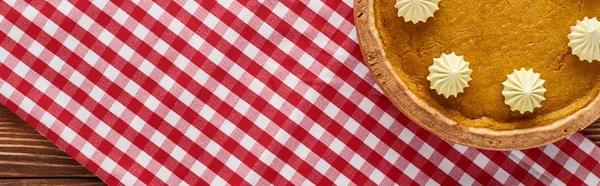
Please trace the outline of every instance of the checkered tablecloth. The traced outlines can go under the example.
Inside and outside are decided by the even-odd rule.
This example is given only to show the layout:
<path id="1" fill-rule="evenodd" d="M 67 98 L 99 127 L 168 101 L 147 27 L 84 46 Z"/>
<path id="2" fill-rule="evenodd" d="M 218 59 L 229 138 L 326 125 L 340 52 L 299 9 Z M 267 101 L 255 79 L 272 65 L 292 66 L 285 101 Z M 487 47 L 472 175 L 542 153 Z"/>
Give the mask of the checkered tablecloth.
<path id="1" fill-rule="evenodd" d="M 482 151 L 447 142 L 422 129 L 404 116 L 384 97 L 363 65 L 353 21 L 351 0 L 261 0 L 244 0 L 156 1 L 141 0 L 127 1 L 26 1 L 5 0 L 0 2 L 0 102 L 25 120 L 41 133 L 110 185 L 155 185 L 159 184 L 180 185 L 289 185 L 392 185 L 425 184 L 434 185 L 475 184 L 488 185 L 581 184 L 598 185 L 600 180 L 600 149 L 581 134 L 545 147 L 523 151 L 501 152 Z"/>

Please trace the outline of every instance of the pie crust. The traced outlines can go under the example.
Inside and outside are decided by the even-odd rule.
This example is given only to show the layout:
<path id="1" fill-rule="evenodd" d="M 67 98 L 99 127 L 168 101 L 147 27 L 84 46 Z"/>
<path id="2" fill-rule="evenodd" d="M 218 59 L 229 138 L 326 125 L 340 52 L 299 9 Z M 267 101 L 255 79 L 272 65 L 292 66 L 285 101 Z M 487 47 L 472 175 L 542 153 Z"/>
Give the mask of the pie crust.
<path id="1" fill-rule="evenodd" d="M 394 70 L 386 55 L 376 24 L 375 15 L 375 0 L 355 0 L 354 12 L 358 38 L 366 64 L 377 83 L 396 107 L 412 120 L 427 130 L 447 140 L 472 147 L 490 150 L 516 150 L 533 148 L 549 144 L 565 138 L 586 127 L 596 120 L 600 114 L 600 94 L 592 99 L 589 104 L 569 115 L 545 125 L 528 128 L 497 131 L 485 128 L 473 128 L 464 126 L 451 119 L 416 96 Z"/>

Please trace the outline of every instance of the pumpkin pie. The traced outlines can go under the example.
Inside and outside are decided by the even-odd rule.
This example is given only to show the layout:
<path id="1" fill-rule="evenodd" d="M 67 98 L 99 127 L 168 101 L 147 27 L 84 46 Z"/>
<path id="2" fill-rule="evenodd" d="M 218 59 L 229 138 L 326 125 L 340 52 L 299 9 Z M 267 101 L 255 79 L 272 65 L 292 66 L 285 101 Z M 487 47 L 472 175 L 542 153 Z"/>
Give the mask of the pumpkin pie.
<path id="1" fill-rule="evenodd" d="M 481 149 L 500 150 L 526 149 L 545 145 L 562 139 L 588 126 L 600 116 L 600 61 L 586 62 L 573 53 L 569 38 L 571 28 L 586 17 L 600 17 L 600 4 L 592 0 L 575 1 L 565 0 L 442 0 L 432 18 L 430 14 L 410 21 L 400 16 L 396 0 L 356 0 L 355 5 L 355 18 L 360 44 L 368 67 L 388 97 L 403 113 L 429 131 L 450 141 Z M 533 69 L 544 82 L 544 99 L 539 106 L 530 112 L 517 112 L 508 105 L 503 90 L 507 76 L 520 69 L 525 70 Z M 461 55 L 471 68 L 469 85 L 456 96 L 444 96 L 432 89 L 428 77 L 431 73 L 429 69 L 441 54 L 452 54 Z"/>

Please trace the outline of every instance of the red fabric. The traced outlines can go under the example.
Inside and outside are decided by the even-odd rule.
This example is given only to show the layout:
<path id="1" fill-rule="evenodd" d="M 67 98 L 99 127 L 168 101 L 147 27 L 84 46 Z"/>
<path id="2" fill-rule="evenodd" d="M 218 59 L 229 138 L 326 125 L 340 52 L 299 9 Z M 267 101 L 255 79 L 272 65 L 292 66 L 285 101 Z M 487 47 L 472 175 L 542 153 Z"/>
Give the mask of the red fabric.
<path id="1" fill-rule="evenodd" d="M 489 185 L 582 184 L 597 185 L 600 180 L 600 149 L 580 134 L 545 147 L 523 151 L 501 152 L 482 151 L 447 142 L 423 130 L 400 113 L 382 94 L 362 62 L 353 21 L 351 0 L 337 1 L 214 0 L 192 1 L 94 1 L 28 1 L 0 1 L 0 102 L 21 117 L 74 158 L 110 185 L 178 184 L 183 185 L 235 185 L 258 184 L 351 185 L 434 184 L 445 185 L 464 184 Z"/>

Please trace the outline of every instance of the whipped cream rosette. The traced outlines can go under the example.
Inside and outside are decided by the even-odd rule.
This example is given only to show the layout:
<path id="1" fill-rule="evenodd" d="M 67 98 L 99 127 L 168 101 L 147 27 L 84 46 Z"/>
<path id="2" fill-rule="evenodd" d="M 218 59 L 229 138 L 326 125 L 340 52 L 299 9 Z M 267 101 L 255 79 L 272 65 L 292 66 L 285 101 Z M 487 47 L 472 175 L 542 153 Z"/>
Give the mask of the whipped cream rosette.
<path id="1" fill-rule="evenodd" d="M 463 56 L 458 56 L 454 53 L 448 54 L 444 54 L 439 58 L 434 58 L 434 64 L 429 67 L 430 74 L 427 78 L 431 84 L 431 88 L 436 90 L 438 94 L 443 95 L 447 98 L 451 96 L 455 96 L 456 97 L 459 93 L 463 92 L 465 88 L 469 86 L 468 82 L 472 80 L 470 76 L 472 71 L 469 67 L 469 63 L 465 61 Z"/>
<path id="2" fill-rule="evenodd" d="M 567 36 L 570 40 L 568 45 L 572 48 L 572 53 L 578 56 L 582 60 L 590 62 L 590 63 L 595 60 L 600 61 L 600 22 L 595 18 L 589 19 L 586 17 L 581 21 L 577 21 L 577 25 L 571 27 L 571 33 Z"/>
<path id="3" fill-rule="evenodd" d="M 398 10 L 398 16 L 403 17 L 405 22 L 414 22 L 412 23 L 425 22 L 429 17 L 433 17 L 435 12 L 439 9 L 438 5 L 441 0 L 397 0 L 395 6 Z"/>
<path id="4" fill-rule="evenodd" d="M 532 69 L 526 70 L 523 68 L 518 71 L 516 70 L 511 74 L 507 76 L 507 80 L 503 82 L 504 88 L 502 94 L 505 98 L 505 103 L 510 106 L 512 111 L 518 111 L 522 114 L 529 112 L 533 112 L 535 108 L 541 107 L 541 102 L 545 100 L 544 93 L 547 91 L 544 87 L 545 80 L 541 79 L 539 73 L 534 73 Z"/>

